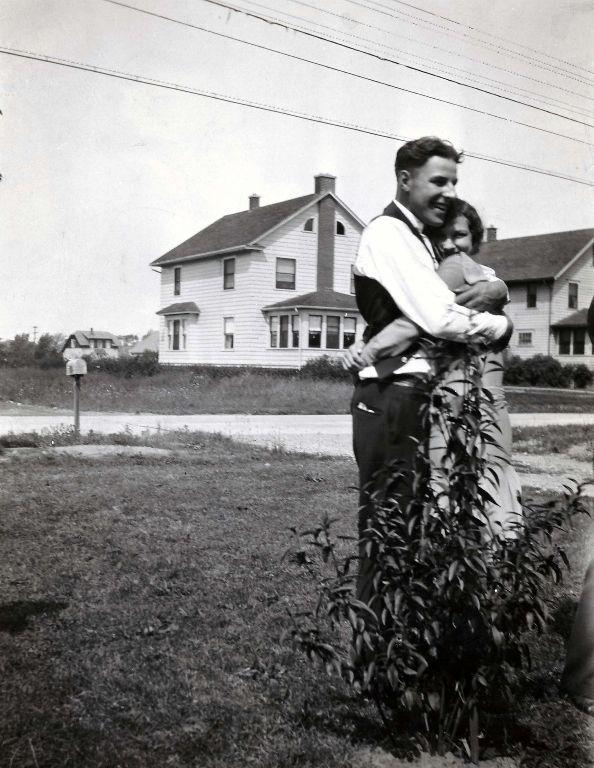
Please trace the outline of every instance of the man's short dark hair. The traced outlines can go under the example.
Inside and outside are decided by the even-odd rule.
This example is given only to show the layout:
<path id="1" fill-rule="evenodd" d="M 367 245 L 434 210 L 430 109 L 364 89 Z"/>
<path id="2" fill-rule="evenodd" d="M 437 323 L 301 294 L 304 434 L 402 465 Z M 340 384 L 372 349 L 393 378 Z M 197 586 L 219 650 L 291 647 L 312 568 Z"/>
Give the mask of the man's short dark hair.
<path id="1" fill-rule="evenodd" d="M 450 142 L 441 139 L 437 137 L 427 136 L 406 143 L 397 151 L 395 165 L 396 174 L 403 170 L 409 170 L 423 166 L 432 156 L 436 156 L 452 160 L 457 163 L 462 162 L 463 152 L 458 152 Z"/>

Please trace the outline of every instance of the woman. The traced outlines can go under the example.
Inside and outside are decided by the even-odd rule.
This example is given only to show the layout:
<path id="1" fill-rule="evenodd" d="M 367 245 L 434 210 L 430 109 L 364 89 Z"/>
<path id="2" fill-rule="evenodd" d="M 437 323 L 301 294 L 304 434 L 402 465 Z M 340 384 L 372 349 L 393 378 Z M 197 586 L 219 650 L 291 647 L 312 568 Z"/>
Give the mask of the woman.
<path id="1" fill-rule="evenodd" d="M 493 533 L 498 533 L 497 528 L 511 520 L 519 523 L 521 512 L 521 487 L 516 473 L 511 465 L 511 426 L 503 389 L 503 361 L 501 352 L 488 354 L 484 360 L 482 375 L 482 386 L 490 392 L 493 401 L 492 405 L 495 427 L 490 430 L 493 442 L 485 442 L 483 452 L 487 467 L 494 471 L 485 474 L 483 486 L 495 501 L 488 505 L 489 520 Z M 470 258 L 478 252 L 483 235 L 483 223 L 473 206 L 457 198 L 453 203 L 443 228 L 433 236 L 441 251 L 443 258 L 437 272 L 452 291 L 486 279 L 485 269 Z M 362 367 L 369 366 L 382 358 L 398 355 L 421 335 L 420 329 L 407 318 L 399 318 L 391 323 L 369 341 L 357 355 Z M 444 449 L 442 436 L 433 434 L 430 447 L 432 463 L 435 468 L 435 481 L 440 484 L 440 459 Z M 454 363 L 448 377 L 447 386 L 461 395 L 464 391 L 459 382 L 460 376 Z"/>

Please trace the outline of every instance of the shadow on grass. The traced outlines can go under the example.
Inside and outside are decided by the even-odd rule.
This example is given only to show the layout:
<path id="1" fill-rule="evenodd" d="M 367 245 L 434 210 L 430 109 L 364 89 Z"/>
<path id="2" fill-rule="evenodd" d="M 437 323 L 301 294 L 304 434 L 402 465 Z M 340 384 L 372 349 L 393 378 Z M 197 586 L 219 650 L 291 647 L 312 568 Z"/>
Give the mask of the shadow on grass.
<path id="1" fill-rule="evenodd" d="M 28 628 L 29 620 L 32 616 L 52 614 L 58 613 L 66 608 L 68 603 L 58 601 L 44 600 L 37 600 L 35 601 L 17 601 L 0 605 L 0 632 L 7 632 L 13 634 L 19 633 Z"/>

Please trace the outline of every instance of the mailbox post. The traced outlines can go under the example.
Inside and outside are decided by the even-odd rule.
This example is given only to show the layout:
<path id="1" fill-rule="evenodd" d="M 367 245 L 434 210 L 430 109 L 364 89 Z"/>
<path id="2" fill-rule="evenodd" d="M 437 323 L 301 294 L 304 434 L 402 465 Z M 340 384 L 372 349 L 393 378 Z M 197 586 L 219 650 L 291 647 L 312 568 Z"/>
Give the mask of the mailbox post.
<path id="1" fill-rule="evenodd" d="M 73 377 L 74 387 L 74 430 L 76 439 L 80 437 L 80 393 L 82 376 L 87 373 L 87 365 L 85 360 L 81 358 L 75 358 L 67 361 L 66 366 L 66 375 Z"/>

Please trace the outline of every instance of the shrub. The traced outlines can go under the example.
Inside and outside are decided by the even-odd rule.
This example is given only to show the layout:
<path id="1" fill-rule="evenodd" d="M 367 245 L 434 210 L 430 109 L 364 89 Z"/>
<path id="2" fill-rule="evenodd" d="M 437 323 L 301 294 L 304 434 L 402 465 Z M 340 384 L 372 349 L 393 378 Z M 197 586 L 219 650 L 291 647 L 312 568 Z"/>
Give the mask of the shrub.
<path id="1" fill-rule="evenodd" d="M 584 364 L 574 364 L 576 365 L 565 366 L 568 370 L 568 375 L 576 388 L 582 389 L 592 384 L 594 377 L 593 371 Z"/>
<path id="2" fill-rule="evenodd" d="M 516 356 L 512 357 L 504 372 L 504 383 L 511 385 L 548 386 L 553 387 L 568 387 L 571 379 L 566 365 L 564 366 L 552 357 L 543 355 L 536 355 L 527 359 L 523 359 Z"/>
<path id="3" fill-rule="evenodd" d="M 112 374 L 129 378 L 136 376 L 152 376 L 160 372 L 161 368 L 158 359 L 158 352 L 147 350 L 138 355 L 134 356 L 127 356 L 113 357 L 105 355 L 99 356 L 94 355 L 90 356 L 85 356 L 89 370 L 103 371 Z"/>
<path id="4" fill-rule="evenodd" d="M 376 475 L 370 526 L 359 543 L 360 556 L 373 559 L 372 599 L 366 605 L 355 597 L 354 555 L 332 536 L 332 520 L 325 518 L 317 527 L 298 533 L 292 556 L 315 579 L 316 607 L 294 613 L 290 637 L 312 659 L 320 659 L 329 673 L 337 673 L 356 690 L 372 696 L 390 733 L 405 714 L 424 748 L 441 753 L 462 743 L 473 762 L 479 762 L 479 720 L 492 706 L 511 699 L 521 671 L 531 665 L 526 633 L 543 631 L 548 618 L 544 599 L 546 580 L 560 581 L 567 555 L 553 542 L 553 534 L 577 514 L 586 513 L 578 489 L 563 502 L 525 508 L 522 520 L 509 521 L 496 530 L 489 522 L 489 497 L 481 481 L 488 469 L 476 446 L 492 435 L 493 410 L 478 378 L 467 377 L 468 391 L 458 409 L 442 380 L 435 380 L 424 412 L 426 426 L 442 427 L 446 450 L 441 466 L 446 480 L 438 489 L 432 481 L 432 468 L 424 446 L 419 447 L 414 475 L 414 498 L 404 507 L 392 489 L 403 473 L 396 466 L 384 468 L 384 482 Z"/>
<path id="5" fill-rule="evenodd" d="M 327 355 L 307 361 L 301 369 L 301 374 L 306 377 L 316 380 L 324 379 L 337 380 L 351 380 L 352 376 L 348 371 L 343 368 L 341 362 Z"/>

